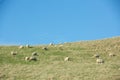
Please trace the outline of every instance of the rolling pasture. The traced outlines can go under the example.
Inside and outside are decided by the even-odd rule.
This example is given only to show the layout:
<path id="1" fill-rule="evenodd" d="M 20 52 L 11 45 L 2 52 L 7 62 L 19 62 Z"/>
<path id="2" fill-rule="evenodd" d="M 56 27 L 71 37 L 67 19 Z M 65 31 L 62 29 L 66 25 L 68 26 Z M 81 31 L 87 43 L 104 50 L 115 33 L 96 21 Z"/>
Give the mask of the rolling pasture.
<path id="1" fill-rule="evenodd" d="M 28 46 L 23 45 L 23 47 L 15 46 L 0 46 L 0 80 L 120 80 L 120 37 L 116 37 L 114 38 L 105 39 L 101 40 L 87 41 L 76 42 L 59 44 L 44 45 L 30 46 L 26 45 Z M 96 62 L 97 58 L 94 55 L 96 54 L 100 56 L 98 57 L 104 61 L 103 63 L 98 63 Z M 37 60 L 30 60 L 30 57 L 33 57 Z M 25 60 L 26 57 L 28 57 L 29 58 Z"/>

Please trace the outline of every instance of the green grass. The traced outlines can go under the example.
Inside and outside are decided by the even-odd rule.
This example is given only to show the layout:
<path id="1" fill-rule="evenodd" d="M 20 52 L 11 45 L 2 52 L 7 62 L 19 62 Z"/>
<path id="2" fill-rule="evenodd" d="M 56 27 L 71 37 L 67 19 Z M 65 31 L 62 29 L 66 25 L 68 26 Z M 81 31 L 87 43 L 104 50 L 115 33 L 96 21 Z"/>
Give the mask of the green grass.
<path id="1" fill-rule="evenodd" d="M 120 80 L 120 37 L 116 37 L 116 38 L 105 39 L 103 40 L 85 41 L 81 42 L 67 43 L 50 46 L 49 45 L 37 46 L 32 46 L 32 48 L 25 48 L 21 49 L 17 48 L 20 46 L 0 46 L 0 80 Z M 38 54 L 37 59 L 39 60 L 35 61 L 26 61 L 23 59 L 27 56 L 31 56 L 32 52 L 37 52 Z M 93 55 L 97 53 L 101 55 L 99 56 L 106 62 L 102 64 L 97 64 L 96 62 L 96 58 L 93 58 Z M 16 51 L 19 53 L 18 54 L 14 56 L 9 53 L 12 51 Z M 112 53 L 116 54 L 116 56 L 112 57 L 107 56 L 109 55 L 107 54 Z M 68 56 L 71 59 L 68 61 L 64 61 L 64 58 Z M 48 50 L 42 50 L 42 47 L 45 47 L 43 46 L 48 47 Z"/>

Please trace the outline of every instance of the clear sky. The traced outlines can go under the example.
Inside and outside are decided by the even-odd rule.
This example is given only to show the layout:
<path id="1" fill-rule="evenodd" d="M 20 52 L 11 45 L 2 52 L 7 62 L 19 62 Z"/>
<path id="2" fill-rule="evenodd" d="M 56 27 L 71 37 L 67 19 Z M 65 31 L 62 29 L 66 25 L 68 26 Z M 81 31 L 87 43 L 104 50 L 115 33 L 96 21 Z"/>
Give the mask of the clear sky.
<path id="1" fill-rule="evenodd" d="M 71 42 L 85 40 L 93 40 L 107 38 L 116 36 L 120 36 L 120 0 L 0 0 L 0 44 L 47 44 L 51 42 L 56 43 L 67 42 Z"/>

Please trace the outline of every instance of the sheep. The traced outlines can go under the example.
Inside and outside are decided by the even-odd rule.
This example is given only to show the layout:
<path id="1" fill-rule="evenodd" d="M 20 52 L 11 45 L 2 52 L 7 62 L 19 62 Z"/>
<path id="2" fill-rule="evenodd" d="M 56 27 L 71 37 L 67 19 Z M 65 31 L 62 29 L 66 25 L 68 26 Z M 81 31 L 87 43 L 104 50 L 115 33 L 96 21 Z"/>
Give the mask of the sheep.
<path id="1" fill-rule="evenodd" d="M 69 61 L 70 58 L 69 57 L 65 57 L 64 60 L 65 61 Z"/>
<path id="2" fill-rule="evenodd" d="M 38 55 L 35 51 L 34 53 L 33 51 L 32 56 L 37 56 Z"/>
<path id="3" fill-rule="evenodd" d="M 37 58 L 33 56 L 29 57 L 25 57 L 25 61 L 37 61 Z"/>
<path id="4" fill-rule="evenodd" d="M 44 50 L 48 50 L 48 48 L 46 47 L 41 48 Z"/>
<path id="5" fill-rule="evenodd" d="M 25 57 L 25 61 L 29 61 L 30 59 L 30 57 Z"/>
<path id="6" fill-rule="evenodd" d="M 96 62 L 101 64 L 104 63 L 104 60 L 99 58 L 97 58 Z"/>
<path id="7" fill-rule="evenodd" d="M 94 54 L 94 56 L 92 57 L 98 58 L 101 56 L 98 54 Z"/>
<path id="8" fill-rule="evenodd" d="M 37 61 L 37 58 L 33 56 L 28 59 L 31 61 Z"/>
<path id="9" fill-rule="evenodd" d="M 111 57 L 116 56 L 114 53 L 109 53 L 110 58 Z"/>
<path id="10" fill-rule="evenodd" d="M 26 48 L 33 48 L 28 44 L 27 43 Z"/>
<path id="11" fill-rule="evenodd" d="M 16 55 L 17 53 L 18 52 L 12 51 L 11 50 L 11 55 Z"/>
<path id="12" fill-rule="evenodd" d="M 23 48 L 22 44 L 20 47 L 19 45 L 19 49 L 22 49 Z"/>
<path id="13" fill-rule="evenodd" d="M 55 44 L 51 43 L 48 45 L 51 46 Z"/>

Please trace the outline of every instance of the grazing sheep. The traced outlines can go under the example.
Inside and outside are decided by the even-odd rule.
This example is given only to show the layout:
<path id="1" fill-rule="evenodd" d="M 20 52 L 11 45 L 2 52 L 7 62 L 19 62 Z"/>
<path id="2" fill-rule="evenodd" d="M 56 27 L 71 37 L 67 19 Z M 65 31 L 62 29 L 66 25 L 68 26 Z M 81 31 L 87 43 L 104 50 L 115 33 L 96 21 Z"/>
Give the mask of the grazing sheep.
<path id="1" fill-rule="evenodd" d="M 94 54 L 94 56 L 92 57 L 98 58 L 101 56 L 98 54 Z"/>
<path id="2" fill-rule="evenodd" d="M 51 43 L 48 45 L 51 46 L 55 44 Z"/>
<path id="3" fill-rule="evenodd" d="M 30 59 L 30 57 L 25 57 L 25 61 L 29 61 Z"/>
<path id="4" fill-rule="evenodd" d="M 32 57 L 31 56 L 29 60 L 32 61 L 37 61 L 37 58 L 33 56 Z"/>
<path id="5" fill-rule="evenodd" d="M 11 51 L 11 55 L 16 55 L 17 53 L 18 52 Z"/>
<path id="6" fill-rule="evenodd" d="M 34 53 L 33 51 L 32 56 L 37 56 L 38 55 L 35 51 Z"/>
<path id="7" fill-rule="evenodd" d="M 65 57 L 64 60 L 65 61 L 69 61 L 70 58 L 69 57 Z"/>
<path id="8" fill-rule="evenodd" d="M 99 58 L 97 58 L 96 62 L 101 64 L 104 63 L 104 60 Z"/>
<path id="9" fill-rule="evenodd" d="M 28 44 L 27 43 L 26 48 L 33 48 Z"/>
<path id="10" fill-rule="evenodd" d="M 19 45 L 19 49 L 22 49 L 23 48 L 22 44 L 20 47 Z"/>
<path id="11" fill-rule="evenodd" d="M 46 47 L 41 48 L 44 50 L 48 50 L 48 48 Z"/>
<path id="12" fill-rule="evenodd" d="M 116 56 L 114 53 L 110 53 L 109 56 L 111 57 Z"/>

